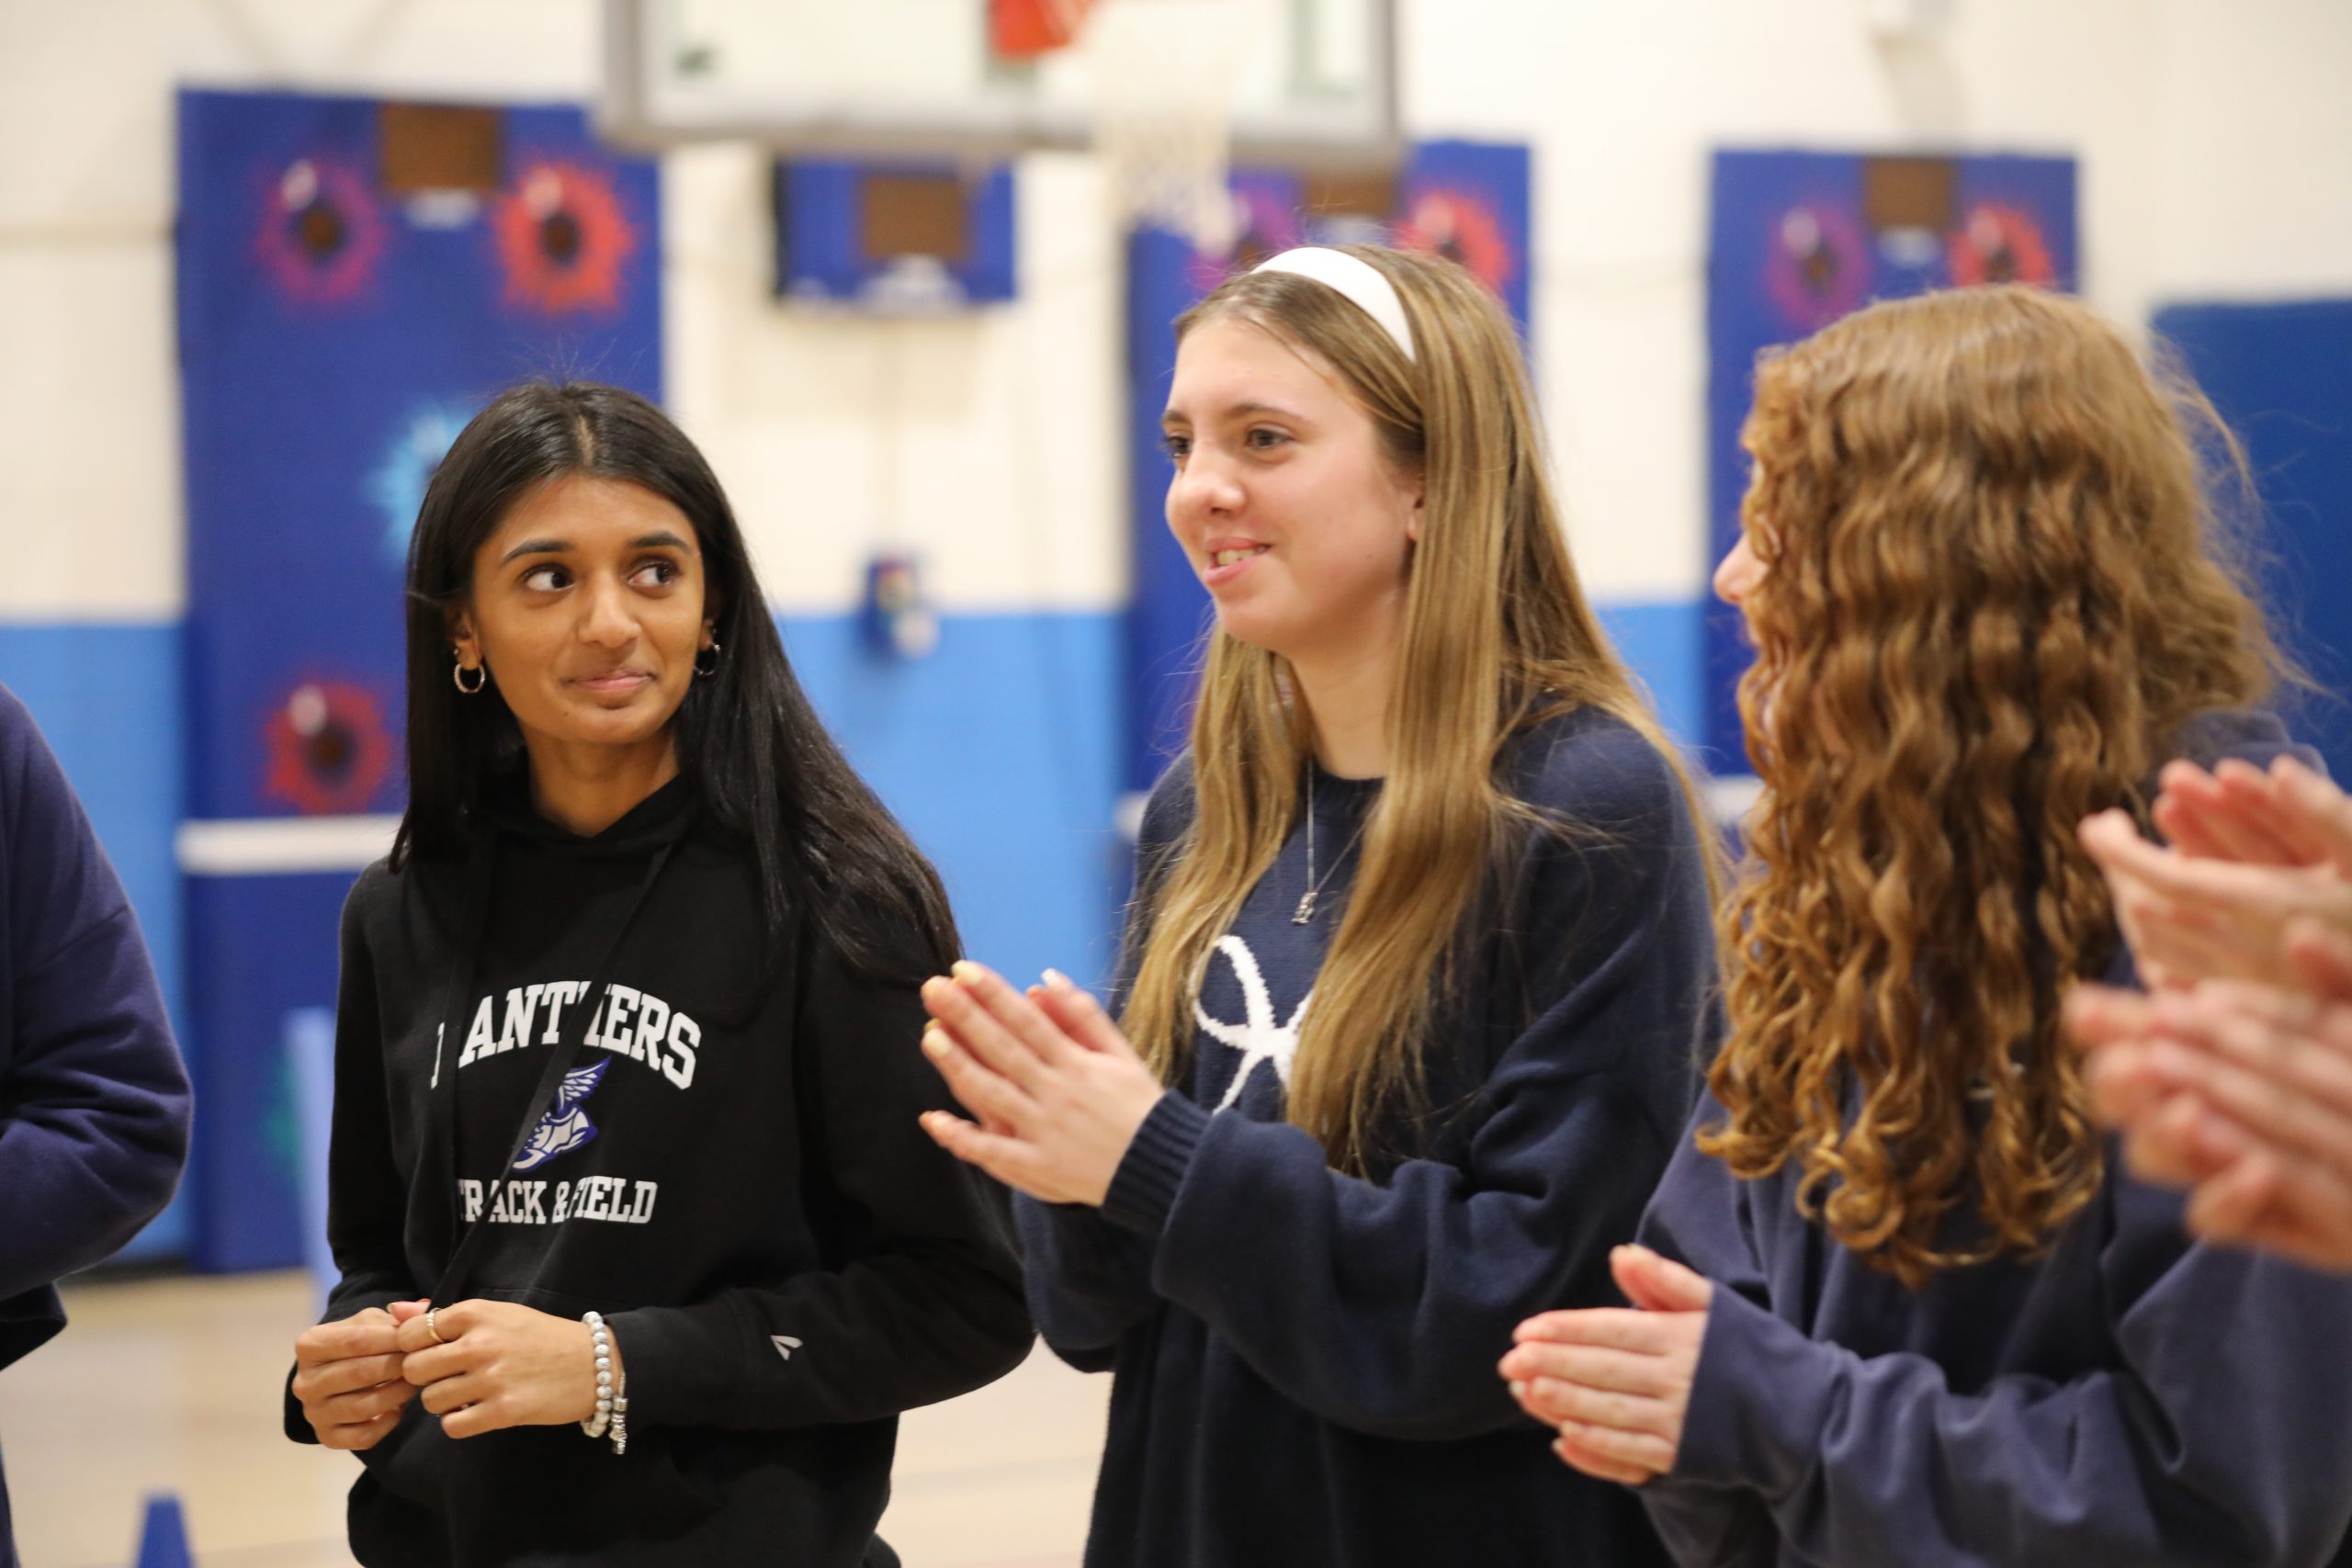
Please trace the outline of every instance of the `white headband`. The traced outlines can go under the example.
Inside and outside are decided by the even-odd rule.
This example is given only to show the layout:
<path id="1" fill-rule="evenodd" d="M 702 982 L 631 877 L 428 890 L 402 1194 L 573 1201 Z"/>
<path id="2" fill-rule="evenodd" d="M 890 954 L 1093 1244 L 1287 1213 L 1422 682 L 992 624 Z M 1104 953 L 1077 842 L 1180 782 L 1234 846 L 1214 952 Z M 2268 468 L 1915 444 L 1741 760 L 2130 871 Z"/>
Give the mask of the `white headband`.
<path id="1" fill-rule="evenodd" d="M 1313 246 L 1292 249 L 1275 255 L 1253 270 L 1258 273 L 1283 272 L 1313 279 L 1340 293 L 1374 320 L 1410 362 L 1416 359 L 1413 333 L 1400 299 L 1391 281 L 1376 268 L 1354 254 L 1326 247 Z"/>

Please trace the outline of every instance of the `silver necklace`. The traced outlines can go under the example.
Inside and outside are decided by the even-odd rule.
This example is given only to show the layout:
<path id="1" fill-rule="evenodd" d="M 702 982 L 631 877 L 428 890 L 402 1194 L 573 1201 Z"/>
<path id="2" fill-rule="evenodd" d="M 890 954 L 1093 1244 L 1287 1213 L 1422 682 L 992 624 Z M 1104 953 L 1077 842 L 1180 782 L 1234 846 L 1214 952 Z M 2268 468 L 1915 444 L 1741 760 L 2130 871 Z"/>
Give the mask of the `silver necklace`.
<path id="1" fill-rule="evenodd" d="M 1306 812 L 1306 875 L 1308 886 L 1295 910 L 1292 919 L 1294 926 L 1306 926 L 1316 915 L 1320 892 L 1344 863 L 1349 852 L 1362 837 L 1369 819 L 1369 811 L 1331 866 L 1318 882 L 1315 873 L 1315 800 L 1313 770 L 1311 762 L 1307 771 Z"/>

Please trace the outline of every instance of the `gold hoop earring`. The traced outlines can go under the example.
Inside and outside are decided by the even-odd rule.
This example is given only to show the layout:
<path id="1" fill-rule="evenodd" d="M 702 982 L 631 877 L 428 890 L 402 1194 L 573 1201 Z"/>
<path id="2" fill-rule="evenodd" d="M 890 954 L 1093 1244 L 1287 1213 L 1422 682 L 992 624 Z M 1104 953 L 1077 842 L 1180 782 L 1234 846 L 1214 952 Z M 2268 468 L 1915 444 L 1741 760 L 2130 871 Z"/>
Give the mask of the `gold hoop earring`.
<path id="1" fill-rule="evenodd" d="M 487 683 L 486 666 L 477 665 L 469 669 L 462 663 L 462 657 L 453 651 L 453 682 L 459 693 L 469 695 L 478 694 Z M 470 685 L 466 682 L 465 675 L 469 672 L 476 677 Z"/>
<path id="2" fill-rule="evenodd" d="M 719 644 L 714 639 L 707 647 L 697 650 L 693 665 L 694 673 L 699 677 L 709 677 L 716 673 L 718 662 Z M 708 657 L 707 663 L 705 658 L 706 653 Z"/>

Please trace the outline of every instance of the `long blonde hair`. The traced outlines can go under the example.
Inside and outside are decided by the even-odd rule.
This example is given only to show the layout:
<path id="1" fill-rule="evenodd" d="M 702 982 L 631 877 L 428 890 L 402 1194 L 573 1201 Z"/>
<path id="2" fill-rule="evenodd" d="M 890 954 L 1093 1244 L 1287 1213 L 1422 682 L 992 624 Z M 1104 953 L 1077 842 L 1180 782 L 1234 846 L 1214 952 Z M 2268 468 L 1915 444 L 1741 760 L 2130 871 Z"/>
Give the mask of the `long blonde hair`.
<path id="1" fill-rule="evenodd" d="M 1532 814 L 1497 784 L 1496 761 L 1510 736 L 1545 716 L 1587 705 L 1614 715 L 1649 739 L 1677 770 L 1694 818 L 1700 810 L 1687 776 L 1586 600 L 1563 537 L 1532 400 L 1510 322 L 1494 299 L 1459 265 L 1419 254 L 1353 245 L 1346 249 L 1386 275 L 1403 301 L 1418 352 L 1412 362 L 1368 316 L 1329 287 L 1288 273 L 1250 273 L 1232 278 L 1177 322 L 1179 338 L 1208 320 L 1232 317 L 1258 325 L 1326 363 L 1375 424 L 1386 461 L 1424 481 L 1423 528 L 1412 556 L 1387 728 L 1393 762 L 1367 822 L 1354 889 L 1329 947 L 1292 1065 L 1287 1116 L 1320 1139 L 1335 1167 L 1363 1172 L 1388 1151 L 1378 1146 L 1391 1116 L 1422 1110 L 1422 1056 L 1436 1008 L 1449 988 L 1461 931 L 1484 885 Z M 1194 999 L 1213 948 L 1276 856 L 1295 824 L 1312 736 L 1283 658 L 1213 631 L 1191 739 L 1197 808 L 1144 913 L 1149 924 L 1123 1024 L 1163 1078 L 1175 1077 L 1193 1047 Z"/>
<path id="2" fill-rule="evenodd" d="M 1865 310 L 1762 365 L 1746 441 L 1757 468 L 1742 522 L 1765 570 L 1745 603 L 1758 655 L 1738 694 L 1764 801 L 1749 824 L 1744 878 L 1720 915 L 1729 1031 L 1710 1080 L 1729 1118 L 1700 1141 L 1744 1178 L 1797 1168 L 1799 1205 L 1842 1244 L 1913 1285 L 1937 1269 L 2035 1251 L 2098 1190 L 2103 1161 L 2075 1056 L 2058 1032 L 2060 992 L 2109 963 L 2120 942 L 2104 884 L 2075 837 L 2084 816 L 2117 805 L 2145 813 L 2139 787 L 2186 719 L 2261 701 L 2278 665 L 2258 608 L 2218 555 L 2200 438 L 2235 449 L 2195 389 L 2150 372 L 2115 328 L 2076 301 L 2021 287 L 1961 290 Z M 1955 1234 L 1947 1220 L 1973 1197 L 1979 1224 Z"/>

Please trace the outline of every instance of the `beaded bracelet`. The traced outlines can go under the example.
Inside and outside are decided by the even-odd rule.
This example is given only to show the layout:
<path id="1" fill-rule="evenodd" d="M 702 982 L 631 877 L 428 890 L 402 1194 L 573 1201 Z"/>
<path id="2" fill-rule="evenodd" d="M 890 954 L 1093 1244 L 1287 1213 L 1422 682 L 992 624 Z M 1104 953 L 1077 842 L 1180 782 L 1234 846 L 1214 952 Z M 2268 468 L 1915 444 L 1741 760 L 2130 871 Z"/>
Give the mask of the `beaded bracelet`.
<path id="1" fill-rule="evenodd" d="M 584 1433 L 593 1439 L 609 1436 L 615 1454 L 625 1453 L 627 1443 L 625 1371 L 616 1382 L 612 1362 L 612 1343 L 609 1328 L 600 1312 L 589 1311 L 581 1319 L 591 1333 L 596 1383 L 596 1407 L 594 1415 L 580 1423 Z"/>

